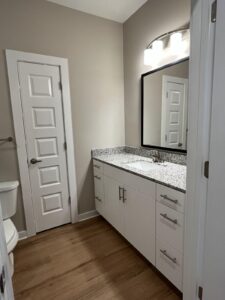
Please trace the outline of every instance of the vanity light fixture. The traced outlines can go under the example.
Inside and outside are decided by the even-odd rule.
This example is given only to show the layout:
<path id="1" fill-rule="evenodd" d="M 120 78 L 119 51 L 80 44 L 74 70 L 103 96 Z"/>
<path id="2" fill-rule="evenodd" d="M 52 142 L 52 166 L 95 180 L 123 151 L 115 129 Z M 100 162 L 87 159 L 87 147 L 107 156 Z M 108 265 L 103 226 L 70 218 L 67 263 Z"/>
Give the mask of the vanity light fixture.
<path id="1" fill-rule="evenodd" d="M 160 61 L 162 59 L 166 56 L 174 56 L 178 59 L 186 57 L 189 55 L 189 28 L 182 28 L 177 30 L 166 33 L 158 37 L 151 42 L 147 47 L 144 52 L 144 65 L 152 66 L 152 67 L 157 65 Z"/>

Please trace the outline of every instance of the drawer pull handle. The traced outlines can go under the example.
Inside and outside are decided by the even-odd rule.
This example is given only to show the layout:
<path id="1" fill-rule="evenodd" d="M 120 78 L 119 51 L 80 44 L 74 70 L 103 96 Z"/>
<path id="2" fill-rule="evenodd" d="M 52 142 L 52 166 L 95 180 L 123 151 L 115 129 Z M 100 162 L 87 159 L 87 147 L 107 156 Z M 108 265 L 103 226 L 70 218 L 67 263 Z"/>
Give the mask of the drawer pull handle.
<path id="1" fill-rule="evenodd" d="M 96 200 L 100 202 L 102 202 L 102 201 L 99 197 L 95 197 Z"/>
<path id="2" fill-rule="evenodd" d="M 119 186 L 119 200 L 122 200 L 123 196 L 121 194 L 121 190 L 122 190 L 124 189 Z"/>
<path id="3" fill-rule="evenodd" d="M 93 177 L 96 178 L 96 179 L 101 180 L 101 177 L 100 177 L 96 175 Z"/>
<path id="4" fill-rule="evenodd" d="M 94 168 L 100 169 L 100 166 L 95 164 L 94 163 Z"/>
<path id="5" fill-rule="evenodd" d="M 123 203 L 125 203 L 127 199 L 126 200 L 125 195 L 126 191 L 123 187 L 122 191 L 123 189 Z"/>
<path id="6" fill-rule="evenodd" d="M 177 263 L 177 259 L 175 258 L 173 258 L 169 255 L 168 255 L 166 250 L 159 249 L 161 250 L 159 251 L 171 261 L 175 264 Z"/>
<path id="7" fill-rule="evenodd" d="M 168 214 L 164 214 L 160 213 L 160 217 L 161 216 L 165 219 L 175 224 L 179 223 L 178 222 L 177 219 L 171 219 L 171 218 L 166 215 Z"/>
<path id="8" fill-rule="evenodd" d="M 159 195 L 164 199 L 169 201 L 175 204 L 179 203 L 178 202 L 178 200 L 172 199 L 166 195 L 161 195 L 163 194 Z"/>

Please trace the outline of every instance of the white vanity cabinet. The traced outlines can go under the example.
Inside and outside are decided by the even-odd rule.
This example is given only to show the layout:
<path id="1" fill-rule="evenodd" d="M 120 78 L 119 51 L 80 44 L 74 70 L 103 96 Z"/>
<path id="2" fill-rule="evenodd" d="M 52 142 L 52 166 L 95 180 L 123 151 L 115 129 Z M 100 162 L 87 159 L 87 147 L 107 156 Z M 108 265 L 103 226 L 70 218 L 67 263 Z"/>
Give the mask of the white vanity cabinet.
<path id="1" fill-rule="evenodd" d="M 103 208 L 99 209 L 99 201 L 95 199 L 96 205 L 96 210 L 114 227 L 138 250 L 155 266 L 155 201 L 156 185 L 148 180 L 113 167 L 106 164 L 104 164 L 104 193 Z M 96 193 L 95 198 L 98 193 L 98 185 L 95 188 Z"/>
<path id="2" fill-rule="evenodd" d="M 96 210 L 114 227 L 162 273 L 179 289 L 182 290 L 183 256 L 184 209 L 184 204 L 185 194 L 154 182 L 139 176 L 98 161 L 93 159 L 95 190 L 95 196 Z"/>

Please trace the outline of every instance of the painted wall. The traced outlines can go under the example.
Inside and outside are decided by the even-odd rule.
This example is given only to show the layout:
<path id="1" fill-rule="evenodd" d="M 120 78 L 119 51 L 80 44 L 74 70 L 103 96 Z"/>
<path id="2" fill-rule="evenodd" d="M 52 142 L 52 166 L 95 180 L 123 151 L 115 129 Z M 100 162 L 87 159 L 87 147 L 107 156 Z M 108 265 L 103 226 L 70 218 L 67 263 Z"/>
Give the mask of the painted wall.
<path id="1" fill-rule="evenodd" d="M 72 112 L 76 157 L 76 166 L 79 206 L 79 214 L 94 209 L 94 194 L 90 150 L 94 148 L 110 147 L 124 144 L 124 109 L 123 52 L 123 29 L 121 24 L 83 13 L 41 0 L 0 0 L 0 125 L 0 137 L 10 136 L 14 134 L 6 66 L 4 48 L 69 58 L 69 66 L 72 106 Z M 19 179 L 17 159 L 15 146 L 10 144 L 0 144 L 0 180 L 8 180 Z M 24 216 L 20 190 L 19 193 L 18 212 L 14 219 L 19 230 L 25 229 Z"/>
<path id="2" fill-rule="evenodd" d="M 124 71 L 125 93 L 125 139 L 126 145 L 135 146 L 141 146 L 141 89 L 141 74 L 150 71 L 150 67 L 144 66 L 143 62 L 144 50 L 150 42 L 158 36 L 167 32 L 178 28 L 188 23 L 190 18 L 190 0 L 150 0 L 124 23 Z"/>

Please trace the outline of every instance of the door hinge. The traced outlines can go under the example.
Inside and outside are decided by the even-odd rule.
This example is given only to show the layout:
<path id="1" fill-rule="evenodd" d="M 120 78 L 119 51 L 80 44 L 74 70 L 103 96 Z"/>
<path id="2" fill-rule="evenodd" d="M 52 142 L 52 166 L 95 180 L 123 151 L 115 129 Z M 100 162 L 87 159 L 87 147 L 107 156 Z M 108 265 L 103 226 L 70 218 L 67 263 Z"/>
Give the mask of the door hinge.
<path id="1" fill-rule="evenodd" d="M 68 201 L 70 205 L 71 203 L 71 196 L 69 196 Z"/>
<path id="2" fill-rule="evenodd" d="M 62 84 L 60 80 L 59 84 L 59 88 L 62 92 Z"/>
<path id="3" fill-rule="evenodd" d="M 207 178 L 209 178 L 209 161 L 205 161 L 204 164 L 204 176 Z"/>
<path id="4" fill-rule="evenodd" d="M 67 151 L 67 142 L 64 142 L 64 150 Z"/>
<path id="5" fill-rule="evenodd" d="M 212 3 L 211 8 L 211 22 L 214 23 L 216 22 L 217 12 L 217 0 L 216 0 Z"/>
<path id="6" fill-rule="evenodd" d="M 203 299 L 203 287 L 199 286 L 198 289 L 198 298 L 201 300 Z"/>

